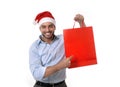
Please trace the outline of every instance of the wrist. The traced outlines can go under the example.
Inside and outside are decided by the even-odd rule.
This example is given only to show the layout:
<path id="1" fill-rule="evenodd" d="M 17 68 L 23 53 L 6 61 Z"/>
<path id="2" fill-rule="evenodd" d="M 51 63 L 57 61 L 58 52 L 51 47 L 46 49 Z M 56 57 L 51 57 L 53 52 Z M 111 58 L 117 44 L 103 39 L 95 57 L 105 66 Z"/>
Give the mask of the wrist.
<path id="1" fill-rule="evenodd" d="M 85 20 L 83 20 L 79 22 L 80 27 L 86 27 L 86 25 L 84 21 Z"/>

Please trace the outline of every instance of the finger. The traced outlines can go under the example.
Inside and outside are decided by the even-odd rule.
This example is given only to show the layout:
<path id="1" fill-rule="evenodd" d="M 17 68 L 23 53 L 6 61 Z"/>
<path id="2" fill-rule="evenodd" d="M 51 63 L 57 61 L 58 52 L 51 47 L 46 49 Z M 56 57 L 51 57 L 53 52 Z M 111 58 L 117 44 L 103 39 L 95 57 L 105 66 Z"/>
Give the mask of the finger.
<path id="1" fill-rule="evenodd" d="M 71 60 L 73 58 L 73 54 L 72 57 L 71 55 L 69 59 Z"/>
<path id="2" fill-rule="evenodd" d="M 71 61 L 69 61 L 69 64 L 71 64 Z"/>
<path id="3" fill-rule="evenodd" d="M 76 14 L 76 16 L 80 16 L 80 14 Z"/>

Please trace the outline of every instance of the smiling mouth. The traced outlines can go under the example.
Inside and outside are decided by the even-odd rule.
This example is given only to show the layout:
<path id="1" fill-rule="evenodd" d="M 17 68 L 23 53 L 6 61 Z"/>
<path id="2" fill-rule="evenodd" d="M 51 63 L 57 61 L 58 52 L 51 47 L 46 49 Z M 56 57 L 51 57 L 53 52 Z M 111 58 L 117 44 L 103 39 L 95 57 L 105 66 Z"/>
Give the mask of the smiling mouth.
<path id="1" fill-rule="evenodd" d="M 50 31 L 49 33 L 45 33 L 45 35 L 48 35 L 46 36 L 51 35 Z"/>

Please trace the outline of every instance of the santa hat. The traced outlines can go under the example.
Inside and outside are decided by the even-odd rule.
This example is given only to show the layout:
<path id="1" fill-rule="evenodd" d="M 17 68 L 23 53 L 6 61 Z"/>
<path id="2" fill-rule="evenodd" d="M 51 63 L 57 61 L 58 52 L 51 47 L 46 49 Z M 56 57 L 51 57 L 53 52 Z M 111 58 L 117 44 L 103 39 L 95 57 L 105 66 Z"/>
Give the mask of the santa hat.
<path id="1" fill-rule="evenodd" d="M 55 19 L 52 14 L 48 11 L 44 11 L 44 12 L 38 14 L 35 19 L 34 22 L 34 24 L 39 24 L 37 25 L 42 26 L 40 25 L 46 22 L 50 22 L 54 24 L 55 26 L 56 24 L 56 23 Z"/>

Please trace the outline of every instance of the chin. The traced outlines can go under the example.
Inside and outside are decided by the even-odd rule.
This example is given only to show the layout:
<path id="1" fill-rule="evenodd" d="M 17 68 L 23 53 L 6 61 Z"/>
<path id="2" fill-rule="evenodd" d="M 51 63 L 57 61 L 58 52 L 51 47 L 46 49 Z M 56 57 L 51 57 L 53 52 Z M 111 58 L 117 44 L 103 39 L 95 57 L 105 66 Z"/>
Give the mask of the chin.
<path id="1" fill-rule="evenodd" d="M 44 38 L 49 39 L 53 38 L 54 34 L 52 34 L 48 36 L 46 35 L 44 35 L 43 34 Z"/>
<path id="2" fill-rule="evenodd" d="M 51 39 L 52 37 L 53 36 L 47 37 L 49 36 L 45 36 L 46 39 Z"/>

